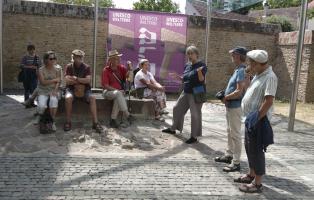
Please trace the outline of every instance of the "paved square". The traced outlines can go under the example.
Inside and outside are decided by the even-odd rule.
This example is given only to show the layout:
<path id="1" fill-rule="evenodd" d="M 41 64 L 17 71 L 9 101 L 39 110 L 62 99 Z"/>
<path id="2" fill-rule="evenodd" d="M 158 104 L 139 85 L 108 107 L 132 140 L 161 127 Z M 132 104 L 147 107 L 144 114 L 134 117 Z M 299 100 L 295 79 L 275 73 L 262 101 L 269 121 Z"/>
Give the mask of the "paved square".
<path id="1" fill-rule="evenodd" d="M 300 122 L 295 123 L 297 132 L 291 133 L 286 131 L 287 119 L 280 116 L 275 116 L 272 121 L 275 134 L 275 144 L 269 147 L 266 154 L 267 168 L 263 193 L 251 195 L 239 192 L 237 184 L 233 183 L 233 179 L 241 173 L 226 173 L 222 171 L 223 164 L 218 164 L 213 161 L 214 157 L 222 154 L 226 145 L 226 138 L 224 110 L 224 106 L 207 103 L 203 107 L 203 128 L 204 134 L 199 143 L 192 145 L 186 145 L 183 141 L 189 137 L 190 125 L 190 115 L 186 116 L 184 132 L 175 136 L 162 134 L 160 130 L 171 123 L 171 111 L 167 118 L 165 124 L 147 120 L 138 120 L 129 128 L 116 130 L 108 129 L 102 134 L 97 134 L 92 131 L 90 122 L 79 119 L 73 122 L 74 130 L 65 134 L 62 129 L 62 121 L 58 121 L 58 130 L 55 134 L 47 135 L 39 135 L 37 127 L 33 125 L 34 119 L 33 115 L 34 109 L 27 110 L 16 100 L 22 97 L 14 96 L 0 96 L 0 196 L 0 200 L 13 199 L 227 199 L 313 199 L 314 193 L 314 126 Z M 243 150 L 242 157 L 241 172 L 245 173 L 247 169 L 246 157 Z M 168 109 L 170 112 L 175 102 L 168 102 Z M 107 121 L 102 119 L 102 124 L 106 127 Z"/>

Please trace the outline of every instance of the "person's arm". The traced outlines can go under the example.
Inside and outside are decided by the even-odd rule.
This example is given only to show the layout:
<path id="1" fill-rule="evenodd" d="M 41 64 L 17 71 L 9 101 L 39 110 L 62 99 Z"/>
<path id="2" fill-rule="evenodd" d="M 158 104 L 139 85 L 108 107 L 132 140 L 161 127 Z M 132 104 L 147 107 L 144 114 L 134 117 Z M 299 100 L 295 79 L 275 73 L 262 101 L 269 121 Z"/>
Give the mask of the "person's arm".
<path id="1" fill-rule="evenodd" d="M 58 70 L 56 70 L 57 76 L 57 77 L 60 81 L 55 84 L 55 87 L 53 91 L 52 90 L 52 95 L 55 96 L 59 95 L 58 94 L 59 89 L 61 82 L 61 76 L 62 76 L 60 71 Z"/>
<path id="2" fill-rule="evenodd" d="M 56 78 L 51 80 L 46 80 L 43 75 L 42 70 L 39 70 L 38 76 L 39 74 L 39 80 L 40 84 L 45 85 L 55 84 L 60 82 L 60 78 Z"/>
<path id="3" fill-rule="evenodd" d="M 26 64 L 26 56 L 23 56 L 22 61 L 21 59 L 20 67 L 21 69 L 25 68 Z"/>
<path id="4" fill-rule="evenodd" d="M 259 109 L 259 119 L 261 119 L 266 115 L 268 111 L 271 107 L 273 104 L 273 103 L 277 88 L 277 78 L 276 76 L 272 76 L 274 77 L 270 77 L 267 81 L 266 79 L 266 85 L 264 97 L 264 100 L 260 108 Z"/>
<path id="5" fill-rule="evenodd" d="M 266 117 L 266 115 L 268 111 L 271 107 L 273 104 L 274 96 L 273 96 L 267 95 L 269 96 L 265 96 L 264 100 L 259 110 L 259 120 L 263 118 L 265 115 Z"/>
<path id="6" fill-rule="evenodd" d="M 76 81 L 77 77 L 72 75 L 72 73 L 70 69 L 71 65 L 67 65 L 65 68 L 64 75 L 64 80 L 66 85 L 73 85 L 78 84 L 77 79 Z"/>
<path id="7" fill-rule="evenodd" d="M 144 79 L 140 79 L 140 82 L 148 87 L 149 89 L 154 90 L 160 90 L 158 86 L 152 83 L 151 82 Z"/>
<path id="8" fill-rule="evenodd" d="M 78 78 L 76 79 L 78 83 L 85 84 L 90 84 L 91 80 L 91 75 L 89 75 L 84 78 Z"/>
<path id="9" fill-rule="evenodd" d="M 153 75 L 151 75 L 151 83 L 158 88 L 156 89 L 162 92 L 166 91 L 165 90 L 165 89 L 161 84 L 156 81 Z"/>
<path id="10" fill-rule="evenodd" d="M 242 95 L 244 90 L 245 82 L 245 73 L 244 69 L 241 68 L 235 72 L 237 73 L 236 76 L 236 80 L 237 84 L 236 86 L 236 90 L 229 94 L 224 97 L 223 101 L 233 100 L 235 99 L 239 99 Z"/>
<path id="11" fill-rule="evenodd" d="M 76 79 L 78 83 L 83 84 L 90 84 L 91 82 L 91 71 L 89 66 L 86 66 L 84 76 L 84 78 L 77 77 Z"/>
<path id="12" fill-rule="evenodd" d="M 205 76 L 207 69 L 206 71 L 206 67 L 202 67 L 204 66 L 200 67 L 196 69 L 198 78 L 199 81 L 202 82 L 205 80 Z"/>
<path id="13" fill-rule="evenodd" d="M 235 91 L 225 96 L 224 98 L 226 101 L 235 99 L 239 99 L 242 96 L 244 87 L 244 82 L 242 81 L 243 82 L 238 82 L 237 85 L 237 87 Z"/>
<path id="14" fill-rule="evenodd" d="M 193 79 L 197 78 L 198 81 L 203 82 L 205 79 L 205 75 L 207 71 L 207 67 L 206 66 L 202 66 L 200 67 L 199 67 L 196 69 L 190 71 L 188 75 L 191 79 Z"/>
<path id="15" fill-rule="evenodd" d="M 77 77 L 68 75 L 67 75 L 63 78 L 65 78 L 66 85 L 73 85 L 78 84 L 77 79 Z"/>
<path id="16" fill-rule="evenodd" d="M 183 81 L 183 76 L 181 76 L 174 72 L 172 72 L 168 74 L 171 76 L 171 77 L 180 81 Z"/>
<path id="17" fill-rule="evenodd" d="M 114 91 L 118 89 L 112 87 L 108 84 L 104 84 L 103 87 L 103 89 L 111 91 Z"/>

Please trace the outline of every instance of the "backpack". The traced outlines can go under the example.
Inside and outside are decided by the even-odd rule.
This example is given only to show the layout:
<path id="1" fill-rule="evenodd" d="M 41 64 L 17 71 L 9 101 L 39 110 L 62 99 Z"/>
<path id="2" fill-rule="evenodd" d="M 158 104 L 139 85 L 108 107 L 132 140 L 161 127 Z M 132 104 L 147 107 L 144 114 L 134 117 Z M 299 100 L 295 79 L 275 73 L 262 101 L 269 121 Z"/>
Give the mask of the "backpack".
<path id="1" fill-rule="evenodd" d="M 53 119 L 51 115 L 50 116 L 49 106 L 44 112 L 41 116 L 40 114 L 39 128 L 39 132 L 42 134 L 47 134 L 52 133 L 52 129 Z M 49 105 L 49 98 L 47 104 Z"/>

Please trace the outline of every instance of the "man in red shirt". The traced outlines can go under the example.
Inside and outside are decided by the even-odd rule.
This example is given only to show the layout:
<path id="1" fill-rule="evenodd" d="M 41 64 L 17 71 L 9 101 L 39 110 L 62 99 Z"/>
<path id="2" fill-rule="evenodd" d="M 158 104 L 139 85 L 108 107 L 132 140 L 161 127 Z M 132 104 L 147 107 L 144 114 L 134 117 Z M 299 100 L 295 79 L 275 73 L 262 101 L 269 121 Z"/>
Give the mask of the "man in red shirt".
<path id="1" fill-rule="evenodd" d="M 66 115 L 66 122 L 64 125 L 64 131 L 71 131 L 71 123 L 72 103 L 75 98 L 80 98 L 84 100 L 89 103 L 93 121 L 93 128 L 100 134 L 103 130 L 102 126 L 98 123 L 97 114 L 96 101 L 95 96 L 92 95 L 90 83 L 91 79 L 91 74 L 89 66 L 83 62 L 83 58 L 85 54 L 82 50 L 73 50 L 72 53 L 73 59 L 73 63 L 66 65 L 65 75 L 66 87 L 65 101 Z M 82 90 L 83 96 L 77 96 L 79 92 L 76 90 Z"/>
<path id="2" fill-rule="evenodd" d="M 124 95 L 125 88 L 125 84 L 127 77 L 128 70 L 120 63 L 120 58 L 123 54 L 119 54 L 117 50 L 109 51 L 109 56 L 108 54 L 109 59 L 107 64 L 104 68 L 102 74 L 102 85 L 104 90 L 103 95 L 105 99 L 113 100 L 114 102 L 112 110 L 111 117 L 110 126 L 113 128 L 118 128 L 119 124 L 117 122 L 117 118 L 120 110 L 123 112 L 124 116 L 128 120 L 129 124 L 133 118 L 129 113 Z"/>

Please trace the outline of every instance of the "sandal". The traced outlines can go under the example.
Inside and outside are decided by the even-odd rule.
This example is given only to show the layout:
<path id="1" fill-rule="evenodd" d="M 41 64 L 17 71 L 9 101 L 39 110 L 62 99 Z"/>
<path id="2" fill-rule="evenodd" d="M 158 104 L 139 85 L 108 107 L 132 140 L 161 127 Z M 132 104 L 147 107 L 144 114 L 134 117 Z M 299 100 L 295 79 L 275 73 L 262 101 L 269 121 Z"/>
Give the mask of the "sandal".
<path id="1" fill-rule="evenodd" d="M 239 177 L 235 179 L 234 178 L 234 182 L 238 183 L 242 183 L 249 184 L 253 182 L 251 181 L 253 181 L 255 177 L 252 176 L 248 174 L 246 174 L 244 175 Z"/>
<path id="2" fill-rule="evenodd" d="M 66 132 L 71 130 L 71 122 L 66 122 L 64 125 L 64 131 L 66 131 Z"/>
<path id="3" fill-rule="evenodd" d="M 97 133 L 102 133 L 103 129 L 103 127 L 98 123 L 94 123 L 92 127 L 92 130 L 93 128 L 96 132 Z"/>
<path id="4" fill-rule="evenodd" d="M 261 193 L 263 189 L 263 185 L 262 184 L 258 185 L 254 184 L 256 183 L 252 183 L 250 184 L 242 184 L 239 188 L 239 189 L 241 192 L 250 193 Z"/>

